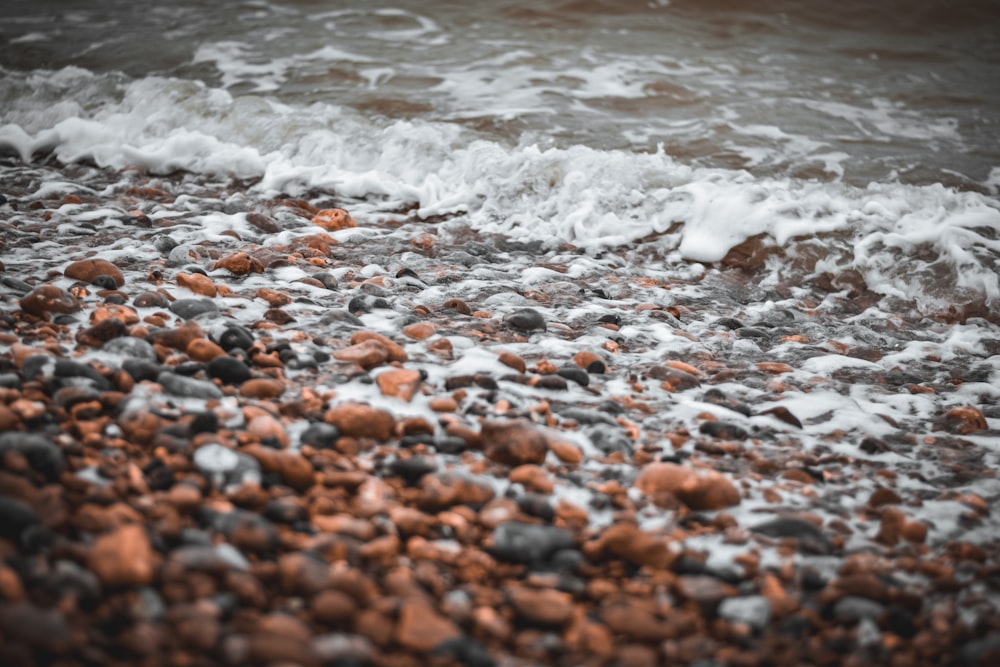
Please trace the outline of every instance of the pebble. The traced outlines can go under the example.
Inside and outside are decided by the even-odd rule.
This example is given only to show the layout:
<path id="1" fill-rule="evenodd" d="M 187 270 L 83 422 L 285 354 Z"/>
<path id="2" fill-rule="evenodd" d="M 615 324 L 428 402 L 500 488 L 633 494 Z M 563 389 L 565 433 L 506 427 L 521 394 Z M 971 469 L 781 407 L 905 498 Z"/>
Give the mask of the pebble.
<path id="1" fill-rule="evenodd" d="M 169 310 L 181 318 L 186 320 L 190 320 L 207 313 L 219 313 L 218 305 L 213 301 L 209 299 L 199 298 L 186 298 L 176 300 L 169 305 Z"/>
<path id="2" fill-rule="evenodd" d="M 157 357 L 155 350 L 151 344 L 144 339 L 129 336 L 125 336 L 105 342 L 101 348 L 105 352 L 143 360 L 151 362 L 157 362 Z"/>
<path id="3" fill-rule="evenodd" d="M 240 385 L 251 379 L 252 375 L 250 368 L 242 361 L 234 357 L 224 354 L 213 357 L 206 365 L 206 371 L 210 377 L 219 379 L 224 385 Z"/>
<path id="4" fill-rule="evenodd" d="M 108 276 L 113 279 L 116 288 L 125 285 L 125 279 L 121 270 L 109 261 L 101 259 L 87 259 L 73 262 L 66 267 L 63 273 L 66 277 L 88 283 L 94 283 L 100 276 Z"/>
<path id="5" fill-rule="evenodd" d="M 715 510 L 739 504 L 741 500 L 738 490 L 726 476 L 712 471 L 698 471 L 671 463 L 653 463 L 646 466 L 636 479 L 635 486 L 647 494 L 670 493 L 693 510 Z"/>
<path id="6" fill-rule="evenodd" d="M 395 639 L 402 647 L 422 653 L 430 652 L 447 641 L 460 638 L 462 634 L 458 627 L 451 621 L 438 614 L 435 610 L 425 604 L 417 602 L 408 602 L 403 604 L 393 635 Z"/>
<path id="7" fill-rule="evenodd" d="M 575 542 L 571 533 L 558 527 L 510 521 L 499 525 L 493 532 L 491 552 L 499 559 L 517 563 L 543 563 L 552 557 L 557 551 L 574 548 Z"/>
<path id="8" fill-rule="evenodd" d="M 830 539 L 818 528 L 810 522 L 792 517 L 780 517 L 751 527 L 751 531 L 774 538 L 797 538 L 800 547 L 803 551 L 820 554 L 829 554 L 832 548 Z"/>
<path id="9" fill-rule="evenodd" d="M 126 525 L 98 538 L 91 549 L 87 561 L 88 566 L 97 576 L 103 585 L 112 587 L 143 585 L 151 583 L 155 575 L 158 557 L 152 548 L 144 527 L 137 525 Z"/>
<path id="10" fill-rule="evenodd" d="M 25 458 L 31 468 L 51 481 L 55 481 L 65 468 L 65 462 L 62 450 L 48 438 L 33 433 L 7 432 L 0 434 L 0 456 L 9 452 L 17 452 Z"/>
<path id="11" fill-rule="evenodd" d="M 764 596 L 755 595 L 751 596 L 733 597 L 724 599 L 719 605 L 717 612 L 720 617 L 735 623 L 742 623 L 759 632 L 766 628 L 770 624 L 772 610 L 770 601 Z"/>
<path id="12" fill-rule="evenodd" d="M 82 307 L 80 302 L 72 295 L 53 285 L 43 285 L 34 289 L 20 299 L 20 306 L 25 312 L 38 316 L 45 316 L 53 314 L 68 314 L 80 311 Z"/>
<path id="13" fill-rule="evenodd" d="M 163 386 L 166 392 L 185 398 L 200 399 L 211 399 L 224 397 L 222 391 L 214 384 L 208 381 L 196 379 L 168 371 L 163 371 L 157 377 L 156 382 Z"/>
<path id="14" fill-rule="evenodd" d="M 532 308 L 523 308 L 514 311 L 503 318 L 504 323 L 515 329 L 526 332 L 530 332 L 538 330 L 546 331 L 546 324 L 544 316 L 538 311 Z"/>
<path id="15" fill-rule="evenodd" d="M 484 453 L 488 459 L 502 464 L 514 466 L 531 463 L 542 463 L 548 451 L 548 441 L 545 435 L 526 422 L 516 421 L 512 422 L 483 422 L 481 432 L 481 436 Z"/>

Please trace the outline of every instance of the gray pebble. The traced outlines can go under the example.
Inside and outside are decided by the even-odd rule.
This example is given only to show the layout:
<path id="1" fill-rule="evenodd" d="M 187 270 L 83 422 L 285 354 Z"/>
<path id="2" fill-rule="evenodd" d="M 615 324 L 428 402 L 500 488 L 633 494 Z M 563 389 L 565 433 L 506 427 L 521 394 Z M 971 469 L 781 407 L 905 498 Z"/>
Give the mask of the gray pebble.
<path id="1" fill-rule="evenodd" d="M 211 382 L 183 376 L 169 371 L 163 371 L 157 377 L 157 381 L 168 393 L 187 398 L 204 399 L 223 398 L 223 392 Z"/>

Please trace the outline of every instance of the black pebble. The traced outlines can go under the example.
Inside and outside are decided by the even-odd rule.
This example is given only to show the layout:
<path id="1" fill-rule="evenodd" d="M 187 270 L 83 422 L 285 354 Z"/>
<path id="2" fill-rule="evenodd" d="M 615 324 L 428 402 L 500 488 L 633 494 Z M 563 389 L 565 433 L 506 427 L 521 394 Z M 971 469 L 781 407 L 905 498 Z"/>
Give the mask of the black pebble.
<path id="1" fill-rule="evenodd" d="M 209 376 L 221 380 L 224 384 L 231 385 L 241 384 L 251 378 L 251 372 L 247 365 L 242 361 L 229 355 L 217 357 L 209 362 L 207 366 L 207 371 Z"/>
<path id="2" fill-rule="evenodd" d="M 29 505 L 11 497 L 0 496 L 0 537 L 16 543 L 20 540 L 21 535 L 26 529 L 39 523 L 39 519 L 36 513 Z"/>
<path id="3" fill-rule="evenodd" d="M 147 360 L 134 358 L 130 358 L 123 361 L 122 367 L 136 382 L 147 381 L 155 381 L 162 369 L 159 364 Z"/>
<path id="4" fill-rule="evenodd" d="M 311 446 L 320 449 L 328 449 L 332 448 L 340 436 L 339 430 L 335 426 L 322 422 L 313 422 L 301 433 L 300 440 L 302 444 Z"/>
<path id="5" fill-rule="evenodd" d="M 576 366 L 564 366 L 557 371 L 557 374 L 562 377 L 573 381 L 582 386 L 589 386 L 589 375 L 586 371 Z"/>
<path id="6" fill-rule="evenodd" d="M 504 322 L 510 326 L 516 329 L 527 332 L 537 330 L 546 331 L 546 326 L 545 319 L 537 310 L 530 308 L 522 308 L 509 314 L 504 318 Z"/>
<path id="7" fill-rule="evenodd" d="M 101 274 L 96 276 L 91 280 L 91 284 L 101 289 L 115 290 L 118 286 L 116 281 L 112 276 L 105 274 Z"/>
<path id="8" fill-rule="evenodd" d="M 65 465 L 62 449 L 45 436 L 34 434 L 10 431 L 0 435 L 0 455 L 10 451 L 20 452 L 35 471 L 43 475 L 50 480 L 56 480 L 64 469 Z"/>
<path id="9" fill-rule="evenodd" d="M 247 350 L 253 345 L 254 341 L 253 335 L 244 327 L 232 324 L 227 326 L 225 330 L 219 337 L 218 344 L 226 351 L 236 348 Z"/>
<path id="10" fill-rule="evenodd" d="M 747 438 L 748 434 L 746 430 L 739 426 L 725 421 L 708 421 L 701 424 L 699 428 L 700 433 L 714 438 L 718 438 L 728 440 L 743 440 Z"/>
<path id="11" fill-rule="evenodd" d="M 217 313 L 219 309 L 216 303 L 210 299 L 200 298 L 189 298 L 175 301 L 169 305 L 169 310 L 183 319 L 192 319 L 200 315 L 207 313 Z"/>

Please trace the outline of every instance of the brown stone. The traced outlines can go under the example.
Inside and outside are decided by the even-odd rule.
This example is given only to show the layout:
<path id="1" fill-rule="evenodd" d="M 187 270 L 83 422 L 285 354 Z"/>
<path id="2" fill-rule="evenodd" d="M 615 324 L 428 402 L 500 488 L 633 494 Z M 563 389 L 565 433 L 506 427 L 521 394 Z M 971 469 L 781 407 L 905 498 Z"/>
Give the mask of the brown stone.
<path id="1" fill-rule="evenodd" d="M 951 409 L 945 413 L 943 419 L 945 428 L 951 432 L 964 435 L 981 431 L 988 429 L 988 425 L 982 412 L 975 408 L 970 406 L 964 406 Z"/>
<path id="2" fill-rule="evenodd" d="M 872 507 L 876 508 L 886 505 L 894 505 L 902 503 L 902 499 L 894 490 L 884 487 L 877 487 L 868 500 L 868 504 Z"/>
<path id="3" fill-rule="evenodd" d="M 646 465 L 636 479 L 635 486 L 648 495 L 664 493 L 672 494 L 693 510 L 714 510 L 738 504 L 740 500 L 739 492 L 727 476 L 713 471 L 698 471 L 694 469 L 669 463 L 656 462 Z"/>
<path id="4" fill-rule="evenodd" d="M 287 553 L 278 558 L 277 569 L 278 582 L 282 591 L 287 594 L 311 596 L 316 594 L 327 587 L 331 577 L 330 566 L 314 557 L 301 553 Z"/>
<path id="5" fill-rule="evenodd" d="M 407 602 L 402 607 L 394 634 L 395 639 L 403 648 L 424 653 L 429 652 L 447 640 L 460 638 L 462 634 L 456 625 L 436 612 L 431 606 L 418 602 Z"/>
<path id="6" fill-rule="evenodd" d="M 407 326 L 402 329 L 402 334 L 414 340 L 424 340 L 435 334 L 438 326 L 433 323 L 429 322 L 419 322 Z"/>
<path id="7" fill-rule="evenodd" d="M 335 359 L 356 364 L 367 370 L 384 364 L 389 358 L 389 352 L 385 345 L 376 340 L 367 340 L 336 351 L 332 355 Z"/>
<path id="8" fill-rule="evenodd" d="M 376 381 L 382 394 L 389 397 L 395 397 L 407 402 L 412 399 L 421 383 L 421 375 L 418 371 L 409 369 L 392 369 L 378 375 Z"/>
<path id="9" fill-rule="evenodd" d="M 138 525 L 125 525 L 97 539 L 90 552 L 88 560 L 88 566 L 106 586 L 144 585 L 152 582 L 155 575 L 158 557 L 152 548 L 144 528 Z"/>
<path id="10" fill-rule="evenodd" d="M 520 355 L 507 351 L 502 351 L 499 355 L 499 360 L 505 365 L 515 370 L 520 373 L 525 373 L 527 368 L 525 360 Z"/>
<path id="11" fill-rule="evenodd" d="M 437 510 L 455 505 L 482 506 L 494 498 L 494 491 L 488 484 L 479 482 L 472 478 L 463 474 L 450 472 L 425 475 L 421 480 L 421 487 L 423 494 L 421 505 L 429 510 Z"/>
<path id="12" fill-rule="evenodd" d="M 481 430 L 481 437 L 485 456 L 489 459 L 504 464 L 514 466 L 529 463 L 541 464 L 544 460 L 548 449 L 548 441 L 544 434 L 526 421 L 517 420 L 508 422 L 483 422 Z"/>
<path id="13" fill-rule="evenodd" d="M 224 269 L 235 275 L 246 275 L 250 273 L 262 273 L 264 269 L 262 262 L 244 252 L 236 252 L 225 257 L 219 260 L 213 265 L 213 269 Z"/>
<path id="14" fill-rule="evenodd" d="M 277 457 L 278 471 L 284 482 L 289 486 L 299 491 L 305 491 L 315 483 L 315 473 L 312 463 L 298 452 L 280 452 Z"/>
<path id="15" fill-rule="evenodd" d="M 508 595 L 515 612 L 522 619 L 530 623 L 546 627 L 564 627 L 573 617 L 573 603 L 571 595 L 551 589 L 534 589 L 522 587 L 518 587 L 509 590 Z"/>
<path id="16" fill-rule="evenodd" d="M 206 297 L 213 298 L 217 296 L 218 291 L 213 281 L 206 275 L 199 273 L 194 273 L 190 274 L 184 273 L 179 273 L 176 277 L 177 284 L 182 287 L 186 288 L 195 293 Z"/>
<path id="17" fill-rule="evenodd" d="M 902 511 L 895 507 L 885 507 L 882 512 L 879 531 L 875 538 L 878 542 L 887 546 L 895 546 L 900 540 L 906 524 L 906 516 Z"/>
<path id="18" fill-rule="evenodd" d="M 670 552 L 664 539 L 656 537 L 639 529 L 634 523 L 615 523 L 606 528 L 599 538 L 595 548 L 599 551 L 616 556 L 639 566 L 646 566 L 658 569 L 666 568 L 674 559 L 674 555 Z"/>
<path id="19" fill-rule="evenodd" d="M 391 414 L 383 410 L 359 403 L 346 403 L 331 407 L 324 416 L 324 421 L 337 427 L 341 434 L 349 437 L 368 438 L 380 441 L 386 441 L 391 437 L 394 425 L 394 420 Z"/>
<path id="20" fill-rule="evenodd" d="M 583 452 L 575 445 L 569 442 L 562 440 L 554 440 L 549 443 L 549 448 L 558 459 L 564 463 L 572 465 L 576 465 L 582 462 L 583 458 Z"/>
<path id="21" fill-rule="evenodd" d="M 707 614 L 713 613 L 724 598 L 734 596 L 738 593 L 734 587 L 721 581 L 715 577 L 704 575 L 688 575 L 679 577 L 675 580 L 673 588 L 674 593 L 683 600 L 687 600 L 696 603 L 703 612 Z"/>
<path id="22" fill-rule="evenodd" d="M 119 288 L 125 284 L 125 280 L 121 270 L 109 261 L 101 259 L 86 259 L 71 263 L 64 271 L 64 275 L 69 278 L 89 283 L 93 283 L 94 279 L 100 275 L 106 275 L 112 277 Z"/>
<path id="23" fill-rule="evenodd" d="M 661 641 L 671 636 L 666 624 L 649 610 L 637 604 L 626 604 L 609 605 L 600 611 L 600 619 L 614 632 L 635 639 L 645 641 Z"/>
<path id="24" fill-rule="evenodd" d="M 347 211 L 343 209 L 336 208 L 334 209 L 325 209 L 321 210 L 312 218 L 311 222 L 327 231 L 331 232 L 356 227 L 356 223 Z"/>
<path id="25" fill-rule="evenodd" d="M 379 342 L 384 346 L 388 353 L 388 360 L 401 363 L 408 361 L 408 356 L 402 346 L 385 336 L 376 332 L 370 331 L 358 331 L 351 336 L 351 344 L 358 344 L 372 340 Z"/>
<path id="26" fill-rule="evenodd" d="M 16 644 L 23 644 L 43 650 L 47 653 L 63 654 L 69 651 L 75 643 L 71 626 L 57 609 L 42 609 L 26 602 L 0 605 L 0 630 L 7 637 L 0 647 L 9 646 L 10 653 L 3 651 L 6 656 L 19 655 L 16 649 Z M 39 664 L 32 660 L 24 663 L 15 659 L 14 664 Z"/>
<path id="27" fill-rule="evenodd" d="M 428 406 L 432 411 L 439 412 L 444 412 L 451 413 L 457 411 L 458 407 L 458 403 L 452 396 L 443 396 L 439 397 L 434 397 L 428 401 Z"/>
<path id="28" fill-rule="evenodd" d="M 278 308 L 292 303 L 292 298 L 288 295 L 272 289 L 262 287 L 257 290 L 256 297 L 265 301 L 273 308 Z"/>
<path id="29" fill-rule="evenodd" d="M 317 594 L 312 600 L 310 606 L 313 616 L 318 621 L 329 624 L 339 624 L 348 622 L 354 617 L 358 610 L 358 606 L 352 597 L 338 590 L 326 590 Z"/>
<path id="30" fill-rule="evenodd" d="M 53 313 L 64 314 L 76 312 L 81 309 L 81 304 L 75 297 L 54 285 L 43 285 L 36 288 L 20 299 L 20 307 L 27 313 L 38 316 L 42 316 Z"/>
<path id="31" fill-rule="evenodd" d="M 240 395 L 247 398 L 268 399 L 278 398 L 284 393 L 285 387 L 284 383 L 279 380 L 260 378 L 254 378 L 244 382 L 240 387 Z"/>
<path id="32" fill-rule="evenodd" d="M 269 439 L 277 443 L 283 448 L 289 447 L 290 441 L 286 430 L 280 421 L 271 415 L 266 413 L 256 415 L 249 419 L 246 427 L 246 431 L 256 436 L 262 441 Z"/>
<path id="33" fill-rule="evenodd" d="M 189 358 L 195 361 L 206 363 L 218 357 L 225 356 L 226 352 L 217 344 L 205 338 L 195 338 L 186 346 L 186 353 Z"/>
<path id="34" fill-rule="evenodd" d="M 295 665 L 301 667 L 320 667 L 320 662 L 314 653 L 308 640 L 295 637 L 290 637 L 272 632 L 253 633 L 249 638 L 246 653 L 247 663 L 257 665 Z"/>

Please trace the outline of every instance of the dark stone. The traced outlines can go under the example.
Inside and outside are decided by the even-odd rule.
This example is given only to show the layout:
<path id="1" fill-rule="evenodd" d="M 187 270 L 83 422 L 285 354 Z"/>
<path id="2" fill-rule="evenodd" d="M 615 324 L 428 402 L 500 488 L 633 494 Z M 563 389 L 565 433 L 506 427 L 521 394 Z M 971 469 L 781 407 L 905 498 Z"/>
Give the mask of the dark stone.
<path id="1" fill-rule="evenodd" d="M 555 511 L 547 496 L 535 493 L 526 493 L 517 499 L 517 503 L 521 511 L 530 516 L 534 516 L 549 522 L 553 520 L 555 516 Z"/>
<path id="2" fill-rule="evenodd" d="M 17 544 L 23 534 L 27 529 L 40 523 L 39 517 L 29 505 L 14 498 L 0 495 L 0 537 L 7 539 Z"/>
<path id="3" fill-rule="evenodd" d="M 631 439 L 622 431 L 620 427 L 602 424 L 599 424 L 586 431 L 592 442 L 599 450 L 606 454 L 617 452 L 630 453 L 633 447 Z"/>
<path id="4" fill-rule="evenodd" d="M 189 429 L 191 437 L 200 433 L 214 433 L 218 431 L 219 425 L 219 419 L 217 413 L 205 411 L 207 412 L 199 412 L 194 414 Z"/>
<path id="5" fill-rule="evenodd" d="M 250 368 L 242 361 L 234 357 L 226 355 L 217 357 L 208 363 L 206 369 L 209 376 L 220 380 L 227 385 L 239 385 L 253 377 Z"/>
<path id="6" fill-rule="evenodd" d="M 56 654 L 66 654 L 75 643 L 73 630 L 63 616 L 55 609 L 41 609 L 31 604 L 22 602 L 16 604 L 0 606 L 0 628 L 11 643 L 23 643 L 37 649 Z"/>
<path id="7" fill-rule="evenodd" d="M 0 455 L 10 451 L 18 452 L 24 456 L 33 470 L 43 475 L 51 481 L 56 480 L 66 467 L 62 451 L 56 444 L 42 435 L 18 432 L 7 432 L 0 435 Z"/>
<path id="8" fill-rule="evenodd" d="M 154 248 L 163 254 L 168 254 L 179 245 L 179 242 L 167 235 L 160 235 L 162 236 L 157 236 L 152 239 L 152 244 Z"/>
<path id="9" fill-rule="evenodd" d="M 828 537 L 818 528 L 813 524 L 803 520 L 791 517 L 780 517 L 750 528 L 752 532 L 779 539 L 788 538 L 794 538 L 798 540 L 800 550 L 805 552 L 825 555 L 832 551 L 832 544 Z"/>
<path id="10" fill-rule="evenodd" d="M 911 639 L 916 635 L 918 628 L 915 622 L 913 612 L 899 605 L 893 605 L 888 608 L 885 619 L 885 626 L 887 630 L 905 639 Z"/>
<path id="11" fill-rule="evenodd" d="M 249 212 L 246 216 L 247 223 L 266 234 L 272 234 L 277 233 L 281 230 L 274 220 L 262 214 L 255 212 Z"/>
<path id="12" fill-rule="evenodd" d="M 21 378 L 15 373 L 0 373 L 0 388 L 11 389 L 21 389 Z"/>
<path id="13" fill-rule="evenodd" d="M 32 291 L 33 287 L 26 282 L 12 276 L 2 276 L 0 279 L 0 284 L 8 288 L 13 293 L 18 296 L 22 296 L 27 294 Z"/>
<path id="14" fill-rule="evenodd" d="M 163 371 L 157 377 L 157 382 L 162 385 L 166 392 L 186 398 L 204 399 L 223 398 L 223 393 L 216 385 L 208 381 L 188 377 L 168 371 Z"/>
<path id="15" fill-rule="evenodd" d="M 363 322 L 351 312 L 347 310 L 340 310 L 334 309 L 326 311 L 320 318 L 319 323 L 325 325 L 337 324 L 344 325 L 351 327 L 359 327 L 363 326 Z"/>
<path id="16" fill-rule="evenodd" d="M 116 318 L 107 318 L 89 327 L 80 331 L 77 335 L 77 341 L 86 344 L 99 343 L 102 345 L 112 340 L 125 336 L 127 332 L 127 328 L 123 321 Z"/>
<path id="17" fill-rule="evenodd" d="M 989 636 L 969 642 L 962 647 L 960 653 L 963 664 L 972 667 L 985 667 L 1000 664 L 1000 633 L 995 632 Z"/>
<path id="18" fill-rule="evenodd" d="M 534 381 L 533 386 L 540 389 L 546 389 L 560 391 L 566 390 L 568 385 L 565 379 L 557 375 L 544 375 L 539 377 Z"/>
<path id="19" fill-rule="evenodd" d="M 333 448 L 340 435 L 339 431 L 336 426 L 323 422 L 313 422 L 303 431 L 300 437 L 301 444 L 311 446 L 318 449 L 329 449 Z"/>
<path id="20" fill-rule="evenodd" d="M 573 381 L 582 386 L 589 386 L 589 374 L 584 370 L 576 366 L 564 366 L 557 371 L 558 375 L 569 380 Z"/>
<path id="21" fill-rule="evenodd" d="M 704 402 L 723 407 L 748 417 L 752 415 L 753 412 L 750 406 L 742 402 L 727 396 L 719 389 L 713 388 L 706 391 L 702 399 Z"/>
<path id="22" fill-rule="evenodd" d="M 449 658 L 453 663 L 462 665 L 466 667 L 496 667 L 497 663 L 487 648 L 476 639 L 464 636 L 445 640 L 431 651 L 431 656 L 445 658 Z"/>
<path id="23" fill-rule="evenodd" d="M 438 468 L 433 459 L 421 456 L 412 456 L 404 459 L 395 459 L 389 466 L 389 470 L 392 475 L 400 477 L 408 484 L 416 484 L 420 478 L 427 474 L 434 472 Z"/>
<path id="24" fill-rule="evenodd" d="M 170 302 L 165 296 L 157 292 L 146 291 L 139 294 L 133 299 L 133 305 L 139 308 L 167 308 Z"/>
<path id="25" fill-rule="evenodd" d="M 90 365 L 66 359 L 58 359 L 53 370 L 53 376 L 59 378 L 85 378 L 93 383 L 96 388 L 103 391 L 111 390 L 112 386 L 111 383 L 95 369 Z"/>
<path id="26" fill-rule="evenodd" d="M 559 550 L 574 548 L 574 540 L 572 534 L 565 530 L 554 526 L 530 524 L 518 522 L 508 522 L 500 525 L 493 531 L 493 546 L 491 550 L 495 557 L 505 561 L 519 563 L 543 563 Z"/>
<path id="27" fill-rule="evenodd" d="M 128 358 L 122 364 L 122 368 L 132 377 L 135 382 L 148 381 L 152 382 L 156 380 L 162 370 L 160 365 L 152 361 L 135 358 Z"/>
<path id="28" fill-rule="evenodd" d="M 597 321 L 599 323 L 603 323 L 612 324 L 618 327 L 620 327 L 622 323 L 622 320 L 620 316 L 612 313 L 601 316 Z"/>
<path id="29" fill-rule="evenodd" d="M 325 287 L 330 290 L 335 290 L 339 284 L 335 276 L 328 272 L 320 272 L 309 276 L 318 281 Z"/>
<path id="30" fill-rule="evenodd" d="M 254 342 L 254 338 L 251 332 L 244 327 L 230 323 L 216 341 L 219 346 L 228 351 L 235 348 L 245 350 L 250 349 Z"/>
<path id="31" fill-rule="evenodd" d="M 771 334 L 762 329 L 754 327 L 743 327 L 736 330 L 737 337 L 742 338 L 769 339 Z"/>
<path id="32" fill-rule="evenodd" d="M 205 364 L 195 361 L 188 360 L 180 363 L 172 367 L 171 366 L 171 371 L 179 375 L 190 378 L 205 370 Z"/>
<path id="33" fill-rule="evenodd" d="M 707 421 L 700 424 L 699 431 L 701 434 L 716 438 L 727 440 L 745 440 L 748 436 L 748 432 L 740 426 L 724 421 Z"/>
<path id="34" fill-rule="evenodd" d="M 118 287 L 116 280 L 112 276 L 105 274 L 101 274 L 96 276 L 90 281 L 92 285 L 101 289 L 114 290 Z"/>
<path id="35" fill-rule="evenodd" d="M 866 618 L 877 621 L 885 609 L 882 604 L 866 598 L 855 596 L 846 596 L 837 601 L 833 610 L 834 615 L 837 620 L 844 623 L 852 624 Z"/>
<path id="36" fill-rule="evenodd" d="M 107 341 L 101 348 L 102 351 L 125 356 L 138 360 L 144 360 L 150 362 L 157 362 L 157 355 L 155 350 L 149 342 L 143 339 L 129 336 L 125 336 Z"/>
<path id="37" fill-rule="evenodd" d="M 529 332 L 537 330 L 546 331 L 546 325 L 545 320 L 541 313 L 534 309 L 530 308 L 523 308 L 515 311 L 504 317 L 504 322 L 511 327 L 525 332 Z"/>
<path id="38" fill-rule="evenodd" d="M 720 318 L 715 321 L 712 326 L 716 328 L 723 328 L 731 330 L 737 330 L 743 328 L 744 324 L 740 321 L 734 318 L 728 317 Z"/>
<path id="39" fill-rule="evenodd" d="M 177 300 L 169 305 L 169 310 L 181 318 L 187 320 L 193 319 L 206 313 L 215 313 L 219 312 L 218 306 L 213 300 L 202 298 L 189 298 Z"/>

